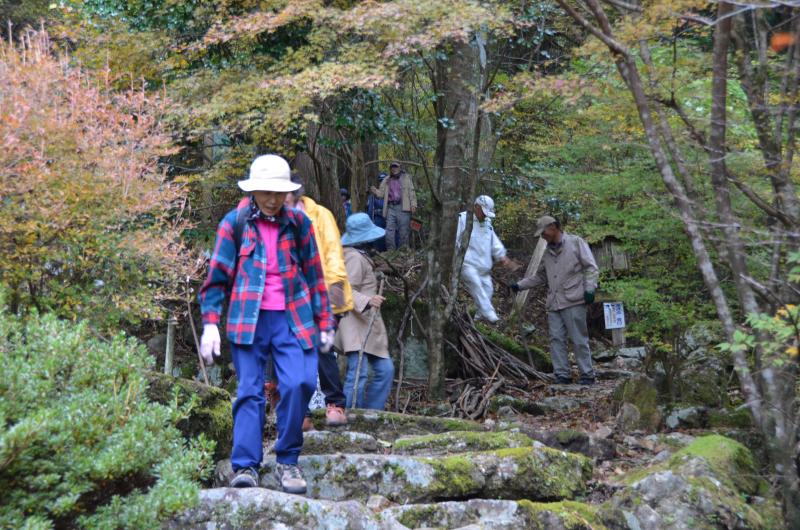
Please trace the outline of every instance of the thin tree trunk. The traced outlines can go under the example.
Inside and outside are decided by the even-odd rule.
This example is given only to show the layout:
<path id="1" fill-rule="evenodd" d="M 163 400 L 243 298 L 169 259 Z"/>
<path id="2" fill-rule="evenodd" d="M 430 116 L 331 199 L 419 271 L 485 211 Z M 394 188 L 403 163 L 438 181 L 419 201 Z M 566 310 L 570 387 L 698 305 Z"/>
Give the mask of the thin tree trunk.
<path id="1" fill-rule="evenodd" d="M 595 0 L 586 0 L 586 5 L 600 23 L 599 28 L 590 23 L 585 17 L 564 0 L 556 0 L 559 5 L 575 20 L 591 33 L 604 42 L 615 56 L 615 61 L 621 76 L 631 92 L 651 151 L 665 186 L 672 196 L 678 209 L 693 250 L 697 259 L 698 267 L 714 304 L 728 341 L 732 340 L 735 327 L 732 315 L 709 254 L 692 204 L 674 173 L 667 158 L 657 129 L 653 121 L 652 114 L 635 61 L 627 48 L 614 39 L 610 24 Z M 757 422 L 761 422 L 760 394 L 753 378 L 746 356 L 742 353 L 735 353 L 734 361 L 747 402 Z"/>
<path id="2" fill-rule="evenodd" d="M 718 9 L 712 57 L 711 121 L 708 144 L 711 172 L 711 180 L 715 193 L 715 205 L 725 238 L 726 255 L 743 309 L 746 314 L 759 311 L 759 307 L 752 289 L 745 279 L 749 276 L 745 260 L 746 254 L 744 245 L 739 235 L 741 220 L 734 214 L 731 204 L 726 165 L 726 143 L 727 116 L 726 112 L 727 94 L 728 49 L 731 35 L 732 19 L 729 15 L 733 9 L 732 5 L 726 2 L 720 2 Z"/>
<path id="3" fill-rule="evenodd" d="M 435 82 L 442 94 L 437 101 L 437 150 L 436 155 L 438 182 L 434 190 L 430 232 L 427 249 L 428 298 L 430 305 L 430 319 L 427 338 L 429 369 L 429 393 L 432 398 L 442 398 L 444 394 L 445 367 L 444 354 L 444 335 L 453 301 L 458 293 L 451 288 L 453 275 L 458 273 L 454 268 L 455 240 L 459 213 L 462 208 L 463 187 L 470 182 L 470 157 L 471 145 L 470 124 L 475 122 L 476 117 L 467 112 L 471 107 L 477 111 L 475 84 L 477 60 L 476 49 L 467 42 L 452 42 L 452 48 L 448 58 L 436 62 Z"/>

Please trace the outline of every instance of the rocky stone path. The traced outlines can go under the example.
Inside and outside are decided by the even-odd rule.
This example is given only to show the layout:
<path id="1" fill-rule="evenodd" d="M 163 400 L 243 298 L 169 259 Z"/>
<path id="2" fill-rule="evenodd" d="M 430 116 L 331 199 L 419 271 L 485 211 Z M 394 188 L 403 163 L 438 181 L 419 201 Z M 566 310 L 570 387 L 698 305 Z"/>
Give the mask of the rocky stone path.
<path id="1" fill-rule="evenodd" d="M 779 509 L 769 496 L 752 452 L 740 443 L 748 433 L 740 414 L 700 407 L 665 408 L 652 380 L 642 374 L 642 352 L 632 348 L 597 360 L 598 383 L 592 387 L 535 385 L 527 389 L 506 388 L 504 394 L 493 397 L 483 423 L 448 417 L 406 415 L 389 412 L 349 411 L 347 427 L 325 428 L 323 410 L 314 412 L 315 430 L 306 434 L 301 464 L 309 485 L 307 496 L 280 493 L 273 471 L 274 459 L 267 439 L 260 488 L 241 490 L 226 488 L 232 471 L 228 460 L 219 461 L 210 489 L 203 490 L 198 506 L 167 524 L 168 528 L 234 529 L 238 528 L 363 529 L 545 529 L 562 530 L 595 529 L 629 530 L 696 529 L 767 529 L 779 527 Z"/>

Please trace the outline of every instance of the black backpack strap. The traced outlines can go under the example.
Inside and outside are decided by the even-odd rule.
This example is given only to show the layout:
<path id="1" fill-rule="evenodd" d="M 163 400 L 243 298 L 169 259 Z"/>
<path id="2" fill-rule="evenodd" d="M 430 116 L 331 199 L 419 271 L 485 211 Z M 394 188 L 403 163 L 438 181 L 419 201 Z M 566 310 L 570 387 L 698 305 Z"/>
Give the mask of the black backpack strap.
<path id="1" fill-rule="evenodd" d="M 248 208 L 242 208 L 237 211 L 236 222 L 235 220 L 233 235 L 235 247 L 237 251 L 237 258 L 242 241 L 243 233 L 247 220 L 249 213 Z"/>

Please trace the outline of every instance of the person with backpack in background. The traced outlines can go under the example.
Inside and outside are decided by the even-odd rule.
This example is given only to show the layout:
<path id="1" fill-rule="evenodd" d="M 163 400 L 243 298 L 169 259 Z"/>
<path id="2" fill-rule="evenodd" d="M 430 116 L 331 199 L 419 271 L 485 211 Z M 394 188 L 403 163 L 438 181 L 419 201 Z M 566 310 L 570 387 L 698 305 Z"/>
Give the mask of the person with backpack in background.
<path id="1" fill-rule="evenodd" d="M 411 216 L 417 209 L 417 198 L 412 178 L 396 161 L 390 164 L 390 173 L 388 178 L 384 179 L 379 188 L 373 186 L 369 189 L 373 195 L 384 200 L 382 215 L 386 220 L 386 245 L 388 250 L 405 247 L 409 244 Z M 395 234 L 399 235 L 396 243 Z"/>
<path id="2" fill-rule="evenodd" d="M 370 192 L 367 201 L 367 213 L 374 224 L 380 228 L 386 228 L 386 221 L 383 215 L 383 211 L 384 199 L 379 198 Z M 372 243 L 372 247 L 379 252 L 384 252 L 386 249 L 386 245 L 385 238 L 379 238 Z M 381 172 L 378 176 L 377 183 L 379 188 L 381 184 L 388 176 L 385 172 Z"/>
<path id="3" fill-rule="evenodd" d="M 354 402 L 357 408 L 383 410 L 392 387 L 394 372 L 394 365 L 389 354 L 387 330 L 380 314 L 380 308 L 385 298 L 378 293 L 379 289 L 373 262 L 369 257 L 370 243 L 385 236 L 385 230 L 374 225 L 366 213 L 355 213 L 346 222 L 346 231 L 341 240 L 348 276 L 353 289 L 354 310 L 341 319 L 335 339 L 336 349 L 347 354 L 347 373 L 344 388 L 348 409 Z M 358 396 L 353 395 L 360 355 L 362 360 L 358 376 Z M 368 382 L 368 373 L 371 369 L 372 375 Z"/>
<path id="4" fill-rule="evenodd" d="M 340 188 L 340 195 L 342 202 L 346 218 L 352 214 L 352 208 L 351 197 L 349 191 L 345 188 Z"/>
<path id="5" fill-rule="evenodd" d="M 338 319 L 353 309 L 353 296 L 345 265 L 340 233 L 333 213 L 304 194 L 303 182 L 299 177 L 293 176 L 292 181 L 300 186 L 296 191 L 287 194 L 285 203 L 287 207 L 299 209 L 310 218 L 314 231 L 315 240 L 320 256 L 326 285 L 333 313 Z M 345 412 L 345 400 L 337 361 L 334 351 L 318 355 L 318 368 L 320 388 L 325 397 L 326 411 L 326 426 L 341 426 L 347 423 Z M 303 431 L 311 430 L 312 426 L 308 413 L 303 425 Z"/>
<path id="6" fill-rule="evenodd" d="M 218 328 L 224 299 L 230 290 L 226 329 L 238 382 L 236 399 L 233 405 L 232 487 L 256 487 L 259 483 L 259 470 L 263 456 L 263 431 L 265 420 L 264 374 L 267 355 L 272 353 L 281 397 L 276 410 L 278 438 L 275 444 L 277 479 L 285 493 L 306 493 L 307 484 L 297 463 L 303 444 L 302 423 L 317 380 L 317 349 L 325 354 L 333 345 L 335 323 L 328 299 L 320 257 L 316 245 L 311 220 L 300 211 L 285 208 L 285 195 L 300 188 L 291 181 L 289 164 L 278 155 L 264 155 L 256 158 L 251 165 L 248 179 L 239 181 L 238 186 L 249 194 L 219 222 L 207 277 L 199 292 L 204 325 L 200 349 L 204 362 L 210 365 L 220 354 L 220 336 Z"/>

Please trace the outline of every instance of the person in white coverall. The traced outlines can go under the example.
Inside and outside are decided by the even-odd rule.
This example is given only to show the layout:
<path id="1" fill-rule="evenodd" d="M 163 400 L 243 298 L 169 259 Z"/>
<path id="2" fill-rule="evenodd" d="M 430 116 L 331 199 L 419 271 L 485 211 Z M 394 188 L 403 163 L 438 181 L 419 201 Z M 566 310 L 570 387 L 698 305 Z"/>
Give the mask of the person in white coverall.
<path id="1" fill-rule="evenodd" d="M 494 263 L 498 262 L 505 266 L 511 266 L 511 262 L 506 256 L 506 248 L 494 231 L 490 220 L 495 217 L 494 202 L 490 196 L 482 195 L 475 200 L 473 208 L 473 225 L 461 272 L 461 278 L 477 305 L 477 319 L 483 319 L 492 323 L 500 320 L 492 304 L 493 286 L 491 272 Z M 456 241 L 457 248 L 460 246 L 461 238 L 466 226 L 468 212 L 459 213 Z"/>

